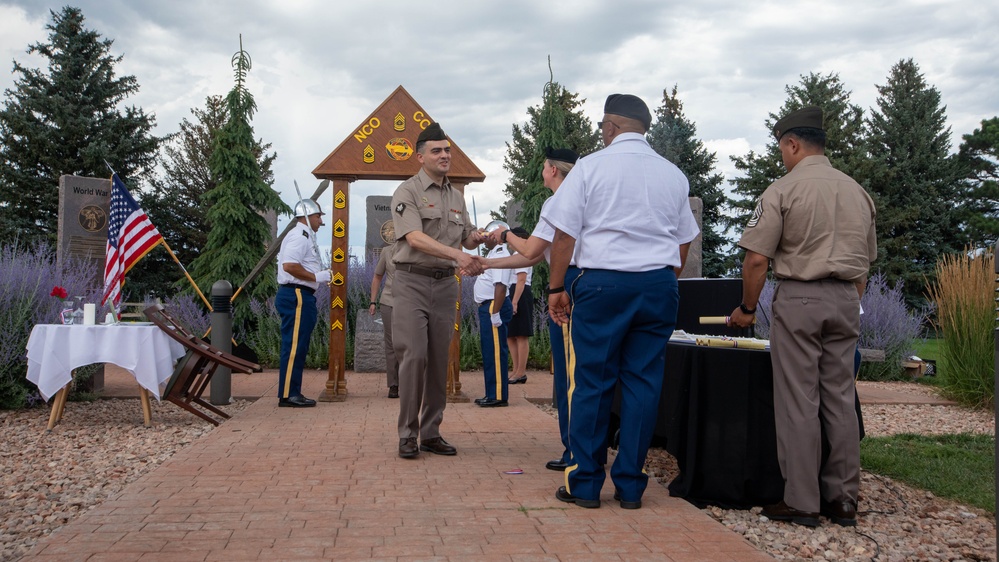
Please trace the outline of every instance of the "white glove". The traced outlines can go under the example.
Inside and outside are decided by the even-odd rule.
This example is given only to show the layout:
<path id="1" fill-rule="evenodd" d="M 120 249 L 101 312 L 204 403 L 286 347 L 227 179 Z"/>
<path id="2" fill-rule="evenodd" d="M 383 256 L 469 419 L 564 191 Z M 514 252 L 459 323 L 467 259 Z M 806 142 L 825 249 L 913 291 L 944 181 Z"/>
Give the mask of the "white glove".
<path id="1" fill-rule="evenodd" d="M 500 315 L 501 314 L 497 312 L 490 315 L 490 319 L 492 326 L 497 327 L 501 326 L 502 325 L 502 321 Z"/>
<path id="2" fill-rule="evenodd" d="M 331 280 L 331 270 L 323 270 L 315 273 L 316 281 L 318 283 L 326 283 L 328 284 Z"/>

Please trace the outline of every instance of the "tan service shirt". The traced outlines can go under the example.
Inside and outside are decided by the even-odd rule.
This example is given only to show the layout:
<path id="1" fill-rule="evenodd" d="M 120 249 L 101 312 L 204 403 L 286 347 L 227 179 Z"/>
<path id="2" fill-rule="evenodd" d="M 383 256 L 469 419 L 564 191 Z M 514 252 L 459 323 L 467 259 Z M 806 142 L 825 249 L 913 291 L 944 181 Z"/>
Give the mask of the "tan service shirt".
<path id="1" fill-rule="evenodd" d="M 433 256 L 412 248 L 403 237 L 410 232 L 421 231 L 447 247 L 460 248 L 463 240 L 468 237 L 475 228 L 469 218 L 462 193 L 452 187 L 448 179 L 443 179 L 444 186 L 436 185 L 422 168 L 417 174 L 400 184 L 392 197 L 392 215 L 397 242 L 395 264 L 408 264 L 436 268 L 449 268 L 457 265 L 453 260 Z"/>
<path id="2" fill-rule="evenodd" d="M 867 275 L 871 264 L 877 257 L 874 203 L 864 189 L 850 177 L 832 167 L 826 156 L 814 155 L 802 159 L 792 171 L 769 186 L 761 196 L 753 216 L 747 224 L 739 244 L 743 248 L 771 258 L 773 272 L 777 278 L 809 281 L 833 277 L 848 281 L 858 281 Z"/>
<path id="3" fill-rule="evenodd" d="M 391 290 L 392 283 L 395 273 L 395 265 L 393 259 L 398 242 L 395 242 L 382 248 L 374 273 L 382 276 L 382 289 L 378 301 L 381 305 L 393 307 L 393 300 Z"/>

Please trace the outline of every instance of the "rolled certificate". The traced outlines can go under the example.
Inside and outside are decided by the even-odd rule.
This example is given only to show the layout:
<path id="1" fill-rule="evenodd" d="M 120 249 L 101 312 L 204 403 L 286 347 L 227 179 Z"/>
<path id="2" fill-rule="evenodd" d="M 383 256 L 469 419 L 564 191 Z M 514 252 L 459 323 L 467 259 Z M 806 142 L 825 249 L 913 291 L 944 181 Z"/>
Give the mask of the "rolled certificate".
<path id="1" fill-rule="evenodd" d="M 715 324 L 720 325 L 727 325 L 731 316 L 700 316 L 699 319 L 699 323 L 702 324 L 711 325 Z M 753 322 L 755 325 L 756 319 L 754 316 Z"/>
<path id="2" fill-rule="evenodd" d="M 84 306 L 84 310 L 83 325 L 94 325 L 95 323 L 96 305 L 93 303 L 85 303 Z"/>

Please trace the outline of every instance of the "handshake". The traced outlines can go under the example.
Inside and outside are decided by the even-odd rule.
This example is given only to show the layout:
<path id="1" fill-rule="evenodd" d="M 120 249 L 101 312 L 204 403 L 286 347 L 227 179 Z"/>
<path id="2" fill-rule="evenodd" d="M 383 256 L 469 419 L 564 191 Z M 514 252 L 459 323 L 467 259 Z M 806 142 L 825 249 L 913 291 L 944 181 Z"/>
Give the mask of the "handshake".
<path id="1" fill-rule="evenodd" d="M 477 276 L 484 272 L 485 270 L 490 268 L 489 260 L 480 256 L 462 253 L 467 259 L 463 258 L 458 260 L 459 271 L 462 276 Z"/>

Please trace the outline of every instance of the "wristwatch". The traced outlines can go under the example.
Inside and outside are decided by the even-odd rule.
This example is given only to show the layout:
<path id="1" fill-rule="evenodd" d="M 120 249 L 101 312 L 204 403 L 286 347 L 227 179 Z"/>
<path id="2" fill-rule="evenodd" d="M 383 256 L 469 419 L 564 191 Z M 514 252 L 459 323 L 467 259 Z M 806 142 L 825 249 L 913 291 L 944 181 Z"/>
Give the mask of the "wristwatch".
<path id="1" fill-rule="evenodd" d="M 501 239 L 501 243 L 506 243 L 507 241 L 507 236 L 510 231 L 508 230 L 504 230 L 501 235 L 500 237 Z"/>
<path id="2" fill-rule="evenodd" d="M 548 295 L 560 293 L 564 292 L 564 286 L 562 287 L 549 287 L 546 291 Z"/>
<path id="3" fill-rule="evenodd" d="M 756 308 L 749 309 L 745 304 L 746 303 L 740 303 L 739 308 L 740 309 L 742 313 L 749 315 L 754 315 L 756 312 Z"/>

